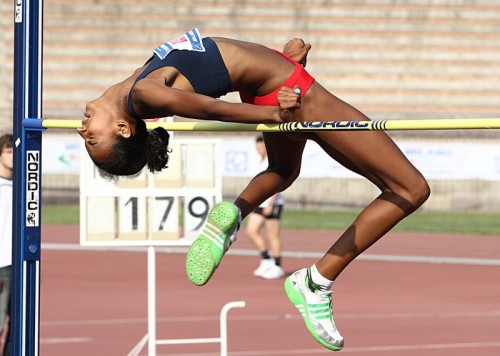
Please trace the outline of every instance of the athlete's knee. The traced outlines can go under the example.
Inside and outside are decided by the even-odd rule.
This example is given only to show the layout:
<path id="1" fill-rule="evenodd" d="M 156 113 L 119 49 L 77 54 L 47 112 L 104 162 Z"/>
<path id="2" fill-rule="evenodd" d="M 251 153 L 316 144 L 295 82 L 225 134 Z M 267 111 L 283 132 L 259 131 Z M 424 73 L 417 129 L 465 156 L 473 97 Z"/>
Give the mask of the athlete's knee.
<path id="1" fill-rule="evenodd" d="M 385 188 L 379 198 L 381 199 L 389 201 L 402 209 L 406 214 L 410 214 L 421 206 L 428 198 L 430 194 L 430 188 L 425 179 L 420 175 L 408 181 L 406 181 L 404 185 L 399 185 Z"/>
<path id="2" fill-rule="evenodd" d="M 280 186 L 279 191 L 282 191 L 286 189 L 291 186 L 294 181 L 296 180 L 300 173 L 300 167 L 289 168 L 287 167 L 273 167 L 269 169 L 271 170 L 280 177 Z"/>
<path id="3" fill-rule="evenodd" d="M 417 208 L 421 206 L 429 197 L 431 193 L 431 191 L 430 187 L 428 183 L 424 177 L 420 176 L 420 178 L 416 180 L 416 181 L 413 186 L 412 193 L 412 197 L 413 203 Z"/>
<path id="4" fill-rule="evenodd" d="M 402 194 L 411 206 L 412 211 L 417 209 L 429 198 L 431 191 L 429 184 L 423 176 L 419 175 L 418 177 L 414 178 L 411 182 L 407 187 L 405 192 Z"/>

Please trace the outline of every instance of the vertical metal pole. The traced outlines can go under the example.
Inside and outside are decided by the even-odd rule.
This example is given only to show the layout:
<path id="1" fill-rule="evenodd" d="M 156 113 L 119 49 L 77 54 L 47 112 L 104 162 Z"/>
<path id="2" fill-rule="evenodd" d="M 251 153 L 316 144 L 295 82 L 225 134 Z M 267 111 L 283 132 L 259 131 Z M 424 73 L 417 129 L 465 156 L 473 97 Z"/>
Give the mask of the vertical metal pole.
<path id="1" fill-rule="evenodd" d="M 24 120 L 30 118 L 41 118 L 42 104 L 41 92 L 42 84 L 42 36 L 43 0 L 14 0 L 15 5 L 14 22 L 14 135 L 13 228 L 13 267 L 11 325 L 11 354 L 15 356 L 22 355 L 39 355 L 39 302 L 40 270 L 41 178 L 41 131 L 23 128 Z"/>

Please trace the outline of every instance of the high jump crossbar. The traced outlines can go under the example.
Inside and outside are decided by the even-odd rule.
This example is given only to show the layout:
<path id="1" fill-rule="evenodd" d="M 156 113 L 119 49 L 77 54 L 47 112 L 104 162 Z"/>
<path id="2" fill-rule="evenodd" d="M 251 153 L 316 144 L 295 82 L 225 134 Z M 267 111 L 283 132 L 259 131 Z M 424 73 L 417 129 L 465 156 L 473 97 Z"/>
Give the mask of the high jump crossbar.
<path id="1" fill-rule="evenodd" d="M 458 130 L 481 129 L 500 129 L 500 118 L 460 118 L 456 119 L 405 119 L 362 121 L 319 121 L 293 122 L 277 124 L 252 124 L 221 122 L 146 122 L 147 130 L 151 130 L 157 127 L 161 127 L 171 131 L 211 131 L 264 132 L 304 132 L 327 131 L 386 131 L 409 130 Z M 81 120 L 29 119 L 24 121 L 25 127 L 44 129 L 50 128 L 75 129 L 81 125 Z"/>

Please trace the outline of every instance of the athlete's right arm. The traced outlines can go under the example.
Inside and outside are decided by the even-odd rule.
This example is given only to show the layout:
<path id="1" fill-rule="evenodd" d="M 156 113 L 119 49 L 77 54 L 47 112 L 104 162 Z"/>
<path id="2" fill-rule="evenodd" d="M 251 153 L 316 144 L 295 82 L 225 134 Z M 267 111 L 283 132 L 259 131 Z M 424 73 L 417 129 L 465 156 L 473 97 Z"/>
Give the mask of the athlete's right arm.
<path id="1" fill-rule="evenodd" d="M 249 123 L 281 123 L 289 120 L 289 116 L 285 111 L 296 108 L 296 103 L 291 100 L 284 102 L 280 107 L 268 106 L 260 106 L 242 103 L 232 103 L 187 91 L 173 88 L 163 85 L 154 79 L 144 78 L 137 82 L 133 90 L 134 107 L 138 115 L 143 118 L 162 117 L 175 115 L 190 118 L 205 120 L 215 120 L 228 122 Z"/>

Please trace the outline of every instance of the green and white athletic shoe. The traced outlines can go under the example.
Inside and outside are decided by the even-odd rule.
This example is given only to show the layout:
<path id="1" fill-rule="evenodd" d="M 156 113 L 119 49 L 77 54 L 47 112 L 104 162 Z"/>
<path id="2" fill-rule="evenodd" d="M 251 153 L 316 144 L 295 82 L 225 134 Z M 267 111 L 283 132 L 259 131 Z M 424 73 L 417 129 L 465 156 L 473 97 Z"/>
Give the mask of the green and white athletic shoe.
<path id="1" fill-rule="evenodd" d="M 189 280 L 196 285 L 201 286 L 207 283 L 219 265 L 225 253 L 236 239 L 236 234 L 241 217 L 238 209 L 234 204 L 227 202 L 220 202 L 213 207 L 209 213 L 204 227 L 201 233 L 191 245 L 186 256 L 186 270 Z"/>
<path id="2" fill-rule="evenodd" d="M 344 340 L 337 329 L 333 319 L 331 291 L 321 291 L 317 289 L 311 281 L 309 269 L 305 268 L 295 272 L 286 279 L 284 284 L 287 295 L 292 304 L 298 309 L 302 316 L 307 328 L 315 340 L 323 346 L 333 351 L 338 351 L 342 349 L 344 344 Z"/>

